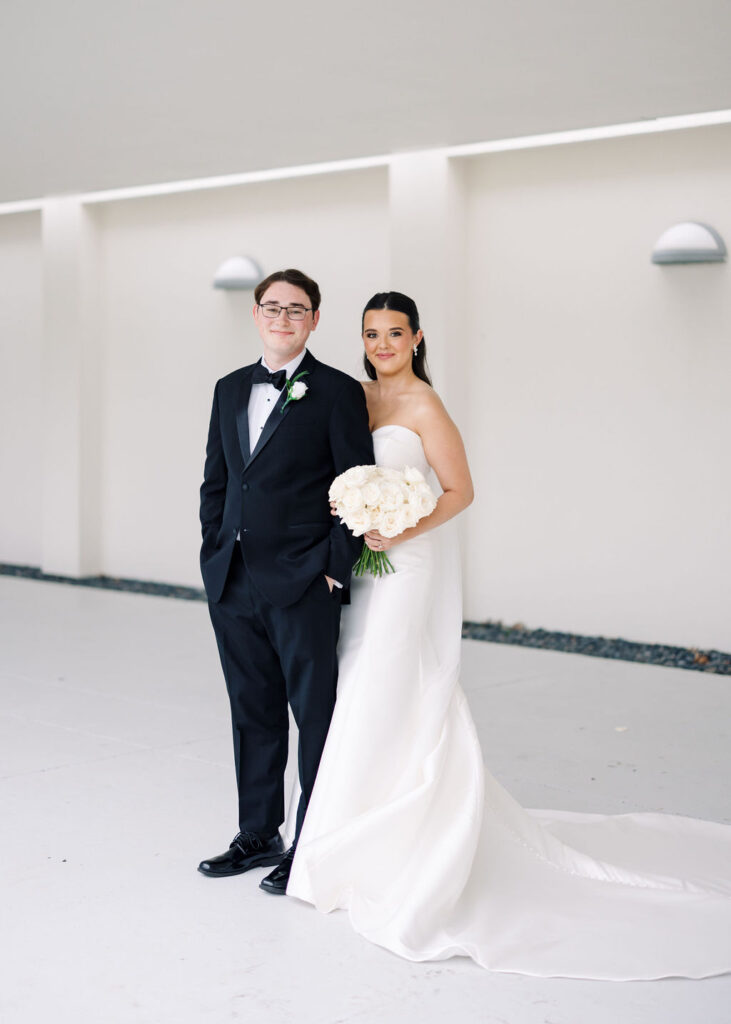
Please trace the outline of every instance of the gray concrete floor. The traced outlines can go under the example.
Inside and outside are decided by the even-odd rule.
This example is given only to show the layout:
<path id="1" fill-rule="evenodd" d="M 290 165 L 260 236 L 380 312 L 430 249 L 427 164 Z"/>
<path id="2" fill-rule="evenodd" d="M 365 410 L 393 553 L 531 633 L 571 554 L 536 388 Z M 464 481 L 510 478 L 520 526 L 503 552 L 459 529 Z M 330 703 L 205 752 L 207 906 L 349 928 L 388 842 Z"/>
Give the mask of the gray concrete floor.
<path id="1" fill-rule="evenodd" d="M 485 972 L 466 959 L 414 965 L 370 945 L 351 931 L 343 913 L 324 917 L 296 901 L 272 899 L 257 888 L 262 871 L 214 882 L 194 871 L 199 859 L 224 850 L 235 830 L 234 789 L 226 699 L 206 608 L 203 604 L 0 577 L 0 813 L 3 824 L 0 884 L 0 1018 L 10 1024 L 99 1024 L 216 1024 L 249 1020 L 311 1024 L 441 1024 L 447 1018 L 471 1024 L 726 1024 L 731 1018 L 731 978 L 630 983 L 547 980 Z M 463 681 L 476 719 L 488 766 L 524 805 L 598 811 L 659 810 L 729 821 L 731 679 L 698 673 L 465 641 Z"/>

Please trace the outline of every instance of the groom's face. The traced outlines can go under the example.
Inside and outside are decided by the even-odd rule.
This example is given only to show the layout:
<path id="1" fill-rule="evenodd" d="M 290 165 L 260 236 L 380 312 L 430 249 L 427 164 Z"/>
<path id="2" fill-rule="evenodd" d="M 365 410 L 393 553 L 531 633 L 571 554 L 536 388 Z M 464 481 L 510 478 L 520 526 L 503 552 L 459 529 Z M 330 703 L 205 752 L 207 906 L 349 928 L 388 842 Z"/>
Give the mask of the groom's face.
<path id="1" fill-rule="evenodd" d="M 319 310 L 313 313 L 311 309 L 311 301 L 305 290 L 285 282 L 280 281 L 272 283 L 253 310 L 254 317 L 262 340 L 266 362 L 273 369 L 280 368 L 290 361 L 302 351 L 310 334 L 316 327 L 319 320 Z M 292 319 L 290 314 L 296 310 L 304 311 L 304 319 Z M 278 305 L 281 311 L 274 317 L 265 315 L 264 306 L 270 313 Z M 290 313 L 285 312 L 288 306 Z"/>

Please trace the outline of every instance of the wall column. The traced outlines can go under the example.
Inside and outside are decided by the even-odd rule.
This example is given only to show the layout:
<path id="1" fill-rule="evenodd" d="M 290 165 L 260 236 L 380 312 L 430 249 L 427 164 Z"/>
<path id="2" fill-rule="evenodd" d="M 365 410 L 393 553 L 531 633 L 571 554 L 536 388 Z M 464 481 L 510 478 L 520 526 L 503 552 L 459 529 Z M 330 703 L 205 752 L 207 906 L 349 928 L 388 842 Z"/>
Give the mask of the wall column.
<path id="1" fill-rule="evenodd" d="M 92 214 L 77 199 L 70 199 L 52 199 L 44 204 L 42 220 L 43 270 L 43 354 L 42 461 L 43 485 L 42 564 L 43 572 L 78 577 L 100 572 L 99 487 L 100 451 L 99 341 L 98 282 L 96 232 Z"/>
<path id="2" fill-rule="evenodd" d="M 455 418 L 459 396 L 454 385 L 466 352 L 464 329 L 464 259 L 465 241 L 463 167 L 440 153 L 426 152 L 395 156 L 390 164 L 389 189 L 391 288 L 409 294 L 417 303 L 428 348 L 428 358 L 435 387 Z"/>

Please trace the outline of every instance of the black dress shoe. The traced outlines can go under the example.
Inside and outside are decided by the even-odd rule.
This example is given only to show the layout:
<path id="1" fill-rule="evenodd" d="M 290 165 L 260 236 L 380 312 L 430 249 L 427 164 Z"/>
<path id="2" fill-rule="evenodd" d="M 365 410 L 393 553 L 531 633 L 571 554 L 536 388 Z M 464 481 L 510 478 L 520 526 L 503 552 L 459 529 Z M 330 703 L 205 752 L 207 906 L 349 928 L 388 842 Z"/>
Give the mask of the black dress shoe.
<path id="1" fill-rule="evenodd" d="M 296 848 L 294 845 L 288 849 L 283 858 L 276 868 L 261 880 L 259 887 L 269 893 L 277 895 L 284 895 L 286 892 Z"/>
<path id="2" fill-rule="evenodd" d="M 215 857 L 202 861 L 197 870 L 209 877 L 225 877 L 239 874 L 258 866 L 269 866 L 277 863 L 282 859 L 283 845 L 279 832 L 273 837 L 265 839 L 252 832 L 239 832 L 231 843 L 228 851 Z"/>

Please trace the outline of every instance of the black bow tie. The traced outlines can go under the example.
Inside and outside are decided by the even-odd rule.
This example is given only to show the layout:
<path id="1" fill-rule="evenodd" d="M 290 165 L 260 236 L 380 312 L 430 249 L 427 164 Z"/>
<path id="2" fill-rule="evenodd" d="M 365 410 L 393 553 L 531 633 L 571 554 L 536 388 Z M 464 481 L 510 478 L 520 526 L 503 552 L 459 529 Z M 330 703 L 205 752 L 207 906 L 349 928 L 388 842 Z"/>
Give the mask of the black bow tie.
<path id="1" fill-rule="evenodd" d="M 252 384 L 270 384 L 280 391 L 282 390 L 285 384 L 287 377 L 285 368 L 274 372 L 269 372 L 262 363 L 258 363 L 254 369 L 252 380 Z"/>

